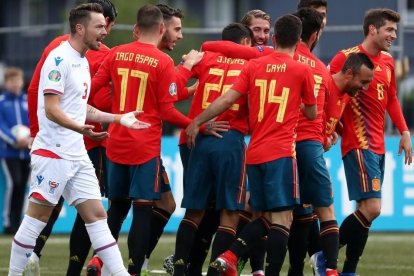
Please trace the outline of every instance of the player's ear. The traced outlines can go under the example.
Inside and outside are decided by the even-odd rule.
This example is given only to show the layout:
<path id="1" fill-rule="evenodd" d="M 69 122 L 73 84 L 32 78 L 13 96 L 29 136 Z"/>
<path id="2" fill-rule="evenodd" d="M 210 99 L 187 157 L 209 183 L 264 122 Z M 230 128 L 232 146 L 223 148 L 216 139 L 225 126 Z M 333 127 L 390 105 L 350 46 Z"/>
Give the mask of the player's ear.
<path id="1" fill-rule="evenodd" d="M 163 22 L 160 24 L 160 28 L 159 31 L 160 29 L 160 34 L 163 35 L 165 33 L 166 29 L 165 24 Z"/>

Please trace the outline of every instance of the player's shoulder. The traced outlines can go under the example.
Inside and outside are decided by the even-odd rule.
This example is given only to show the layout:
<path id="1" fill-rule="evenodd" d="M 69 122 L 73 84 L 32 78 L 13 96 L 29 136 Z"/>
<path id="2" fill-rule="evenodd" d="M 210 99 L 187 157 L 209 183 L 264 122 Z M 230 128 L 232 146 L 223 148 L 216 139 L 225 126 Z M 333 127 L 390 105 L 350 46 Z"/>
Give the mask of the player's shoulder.
<path id="1" fill-rule="evenodd" d="M 394 59 L 390 53 L 385 51 L 381 51 L 381 59 L 385 62 L 390 63 L 394 63 Z"/>
<path id="2" fill-rule="evenodd" d="M 345 49 L 339 51 L 339 53 L 341 53 L 346 56 L 347 56 L 354 53 L 359 53 L 361 50 L 358 45 L 353 47 Z"/>

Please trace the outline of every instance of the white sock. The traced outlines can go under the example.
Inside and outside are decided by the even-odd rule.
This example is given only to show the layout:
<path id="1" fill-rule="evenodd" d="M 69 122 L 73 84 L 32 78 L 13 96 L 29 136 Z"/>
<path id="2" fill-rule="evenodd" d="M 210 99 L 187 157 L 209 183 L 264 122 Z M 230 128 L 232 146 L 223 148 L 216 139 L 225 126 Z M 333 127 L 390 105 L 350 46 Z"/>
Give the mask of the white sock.
<path id="1" fill-rule="evenodd" d="M 9 267 L 9 275 L 22 275 L 28 261 L 32 253 L 38 237 L 40 233 L 46 225 L 46 223 L 31 217 L 27 215 L 25 215 L 21 224 L 16 234 L 12 243 L 10 260 Z"/>
<path id="2" fill-rule="evenodd" d="M 123 264 L 123 260 L 117 244 L 110 231 L 106 219 L 102 219 L 90 224 L 85 224 L 88 233 L 92 244 L 92 246 L 97 254 L 101 259 L 108 269 L 113 275 L 129 275 L 126 270 Z"/>

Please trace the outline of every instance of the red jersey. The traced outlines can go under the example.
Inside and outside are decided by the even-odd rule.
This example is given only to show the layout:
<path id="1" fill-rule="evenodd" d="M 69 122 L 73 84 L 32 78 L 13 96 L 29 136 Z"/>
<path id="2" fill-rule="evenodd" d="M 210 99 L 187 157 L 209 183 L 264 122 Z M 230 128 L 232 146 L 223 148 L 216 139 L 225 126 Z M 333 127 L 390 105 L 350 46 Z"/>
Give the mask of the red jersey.
<path id="1" fill-rule="evenodd" d="M 325 133 L 328 138 L 335 130 L 337 122 L 341 119 L 341 117 L 346 105 L 347 105 L 351 98 L 347 93 L 342 93 L 336 85 L 331 75 L 328 87 L 329 95 L 327 98 L 325 109 L 326 125 Z"/>
<path id="2" fill-rule="evenodd" d="M 38 98 L 38 91 L 40 76 L 40 72 L 46 58 L 50 52 L 61 44 L 69 39 L 69 34 L 60 36 L 51 41 L 47 47 L 45 48 L 39 61 L 37 64 L 28 88 L 28 94 L 29 116 L 31 137 L 35 137 L 39 129 L 37 114 Z M 101 43 L 99 51 L 88 50 L 85 56 L 87 58 L 89 65 L 91 77 L 96 73 L 99 67 L 109 50 L 107 46 Z M 85 136 L 84 137 L 85 146 L 87 150 L 100 146 L 104 146 L 106 141 L 95 141 Z M 103 130 L 101 124 L 93 122 L 86 122 L 86 124 L 95 125 L 94 131 L 98 132 Z M 90 93 L 88 100 L 88 104 L 94 106 L 94 95 Z M 101 88 L 106 90 L 110 90 L 109 86 Z"/>
<path id="3" fill-rule="evenodd" d="M 304 43 L 300 43 L 295 53 L 294 59 L 309 66 L 312 69 L 315 86 L 314 87 L 314 92 L 317 98 L 317 115 L 316 119 L 312 121 L 308 119 L 300 112 L 298 124 L 296 128 L 297 136 L 296 141 L 310 140 L 317 141 L 324 143 L 324 139 L 325 135 L 324 131 L 325 127 L 325 118 L 324 113 L 326 94 L 328 91 L 327 87 L 330 76 L 329 72 L 325 64 L 312 54 L 309 48 Z"/>
<path id="4" fill-rule="evenodd" d="M 246 164 L 257 164 L 271 161 L 280 158 L 287 157 L 291 157 L 295 158 L 295 130 L 299 117 L 301 101 L 307 105 L 315 105 L 316 101 L 313 89 L 314 84 L 312 71 L 309 66 L 299 63 L 290 56 L 284 53 L 276 52 L 261 58 L 250 60 L 249 64 L 243 68 L 239 78 L 234 83 L 232 89 L 244 95 L 248 95 L 249 117 L 249 123 L 252 135 L 248 146 Z"/>
<path id="5" fill-rule="evenodd" d="M 131 43 L 118 46 L 111 49 L 92 81 L 92 89 L 96 90 L 112 81 L 113 87 L 112 113 L 122 114 L 137 110 L 143 110 L 143 114 L 139 115 L 140 120 L 150 123 L 152 127 L 142 130 L 133 130 L 117 124 L 111 124 L 109 128 L 110 136 L 107 142 L 107 155 L 110 160 L 117 163 L 131 165 L 137 165 L 142 164 L 160 155 L 161 135 L 162 127 L 159 104 L 176 102 L 177 87 L 175 81 L 174 65 L 171 58 L 152 45 L 136 41 Z"/>
<path id="6" fill-rule="evenodd" d="M 192 100 L 191 106 L 188 117 L 193 118 L 201 113 L 216 99 L 229 90 L 237 76 L 239 76 L 243 67 L 247 62 L 245 59 L 229 58 L 220 53 L 212 52 L 205 52 L 201 61 L 192 68 L 192 77 L 198 78 L 199 82 L 196 91 Z M 238 99 L 228 110 L 218 116 L 215 120 L 220 121 L 228 121 L 231 129 L 237 130 L 247 135 L 248 130 L 248 117 L 247 98 L 243 96 Z M 179 143 L 180 145 L 186 142 L 185 134 L 182 130 Z"/>
<path id="7" fill-rule="evenodd" d="M 356 96 L 351 99 L 349 104 L 346 106 L 342 117 L 343 125 L 341 145 L 342 155 L 345 156 L 350 150 L 357 149 L 367 149 L 377 154 L 385 154 L 384 136 L 385 126 L 385 111 L 387 111 L 400 132 L 408 130 L 396 93 L 396 85 L 394 69 L 394 61 L 390 54 L 381 51 L 376 57 L 364 51 L 362 44 L 349 49 L 340 51 L 332 60 L 330 64 L 330 69 L 332 74 L 336 73 L 341 70 L 348 54 L 360 52 L 364 53 L 370 58 L 374 65 L 374 74 L 373 79 L 367 90 L 361 90 Z"/>
<path id="8" fill-rule="evenodd" d="M 202 44 L 201 49 L 202 51 L 206 51 L 219 52 L 228 57 L 235 58 L 242 58 L 248 60 L 255 58 L 261 57 L 273 53 L 274 49 L 272 47 L 264 46 L 259 46 L 247 47 L 237 43 L 230 41 L 207 41 Z"/>

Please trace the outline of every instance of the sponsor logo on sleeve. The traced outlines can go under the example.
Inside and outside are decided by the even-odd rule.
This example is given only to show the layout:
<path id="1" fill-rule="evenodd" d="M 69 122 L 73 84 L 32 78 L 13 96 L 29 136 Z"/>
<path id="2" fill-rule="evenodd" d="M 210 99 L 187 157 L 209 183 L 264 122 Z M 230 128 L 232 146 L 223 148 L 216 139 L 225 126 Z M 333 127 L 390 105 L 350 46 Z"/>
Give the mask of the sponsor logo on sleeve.
<path id="1" fill-rule="evenodd" d="M 55 63 L 57 67 L 63 60 L 63 58 L 59 57 L 55 57 Z"/>
<path id="2" fill-rule="evenodd" d="M 59 82 L 61 78 L 61 74 L 60 71 L 56 70 L 53 70 L 49 72 L 48 76 L 49 80 L 55 82 Z"/>

